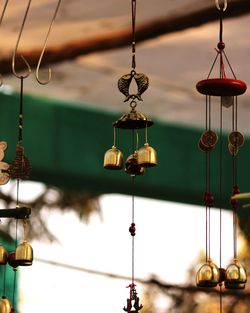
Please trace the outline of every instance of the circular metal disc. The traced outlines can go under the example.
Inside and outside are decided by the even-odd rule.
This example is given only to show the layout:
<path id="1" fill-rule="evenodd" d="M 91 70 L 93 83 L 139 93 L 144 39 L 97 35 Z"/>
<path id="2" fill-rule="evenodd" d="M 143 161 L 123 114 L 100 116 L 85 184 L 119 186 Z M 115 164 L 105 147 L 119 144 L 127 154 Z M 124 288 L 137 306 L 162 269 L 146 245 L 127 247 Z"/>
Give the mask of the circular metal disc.
<path id="1" fill-rule="evenodd" d="M 242 94 L 246 92 L 247 86 L 243 81 L 235 79 L 223 78 L 215 78 L 213 79 L 209 79 L 203 80 L 198 82 L 196 86 L 197 89 L 201 94 L 213 96 L 237 96 Z"/>

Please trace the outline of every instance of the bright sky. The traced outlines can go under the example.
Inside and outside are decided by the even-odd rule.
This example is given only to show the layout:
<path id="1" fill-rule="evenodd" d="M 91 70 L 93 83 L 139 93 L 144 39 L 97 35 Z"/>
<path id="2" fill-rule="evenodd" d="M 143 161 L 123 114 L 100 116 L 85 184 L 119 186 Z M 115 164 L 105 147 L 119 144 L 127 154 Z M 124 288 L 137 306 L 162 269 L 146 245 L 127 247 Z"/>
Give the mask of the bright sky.
<path id="1" fill-rule="evenodd" d="M 44 212 L 49 227 L 61 242 L 50 244 L 36 241 L 32 242 L 35 257 L 50 260 L 100 271 L 130 276 L 131 272 L 131 238 L 128 231 L 131 221 L 131 197 L 118 195 L 105 195 L 101 197 L 102 219 L 97 215 L 93 215 L 88 225 L 80 222 L 74 213 L 63 213 L 48 210 Z M 196 258 L 205 245 L 204 229 L 205 225 L 205 209 L 188 205 L 139 198 L 135 199 L 135 215 L 137 230 L 135 240 L 135 276 L 146 279 L 155 274 L 163 281 L 171 283 L 185 283 L 187 270 L 192 262 L 197 262 Z M 20 298 L 19 313 L 26 313 L 33 312 L 40 313 L 56 311 L 62 313 L 80 311 L 91 313 L 98 312 L 121 312 L 129 294 L 126 288 L 128 281 L 108 278 L 82 272 L 49 265 L 34 261 L 33 266 L 20 268 Z M 227 266 L 232 256 L 232 218 L 230 212 L 223 212 L 223 266 Z M 212 257 L 218 264 L 219 250 L 219 216 L 217 210 L 212 210 Z M 137 289 L 139 298 L 143 291 L 143 287 L 139 283 Z"/>

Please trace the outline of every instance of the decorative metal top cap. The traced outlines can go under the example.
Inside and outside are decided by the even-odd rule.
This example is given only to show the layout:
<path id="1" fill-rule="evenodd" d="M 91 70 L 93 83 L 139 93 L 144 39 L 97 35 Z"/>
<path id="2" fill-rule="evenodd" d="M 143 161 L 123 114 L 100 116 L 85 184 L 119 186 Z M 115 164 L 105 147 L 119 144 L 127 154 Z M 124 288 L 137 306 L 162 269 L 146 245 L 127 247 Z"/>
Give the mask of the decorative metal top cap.
<path id="1" fill-rule="evenodd" d="M 138 112 L 133 109 L 128 113 L 123 115 L 118 119 L 118 120 L 113 123 L 113 126 L 118 128 L 125 129 L 140 129 L 152 126 L 155 123 L 144 114 L 140 112 Z"/>

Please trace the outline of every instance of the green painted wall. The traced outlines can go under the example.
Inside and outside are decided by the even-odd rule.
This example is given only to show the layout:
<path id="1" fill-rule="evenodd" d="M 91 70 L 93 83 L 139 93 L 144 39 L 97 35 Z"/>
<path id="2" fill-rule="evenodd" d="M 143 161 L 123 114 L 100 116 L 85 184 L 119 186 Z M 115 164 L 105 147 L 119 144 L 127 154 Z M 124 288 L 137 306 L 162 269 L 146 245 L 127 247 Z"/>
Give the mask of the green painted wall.
<path id="1" fill-rule="evenodd" d="M 108 171 L 103 169 L 102 165 L 104 152 L 111 147 L 113 140 L 112 122 L 121 116 L 119 112 L 115 113 L 98 111 L 81 105 L 33 97 L 25 95 L 24 104 L 24 144 L 26 153 L 32 163 L 32 169 L 31 180 L 39 181 L 66 188 L 103 193 L 116 193 L 131 194 L 131 184 L 130 177 L 122 171 Z M 137 177 L 136 194 L 142 196 L 173 201 L 196 204 L 201 204 L 204 190 L 204 181 L 205 156 L 196 146 L 202 130 L 164 123 L 156 120 L 155 125 L 149 129 L 150 143 L 157 149 L 159 156 L 159 165 L 155 168 L 148 169 L 143 177 Z M 13 159 L 15 146 L 17 139 L 17 126 L 19 99 L 17 94 L 8 95 L 0 94 L 0 140 L 8 141 L 9 147 L 6 156 L 6 161 Z M 249 156 L 250 152 L 250 140 L 246 137 L 246 142 L 239 154 L 239 179 L 242 192 L 249 191 L 248 175 L 250 168 Z M 231 183 L 232 179 L 230 170 L 232 161 L 227 151 L 227 140 L 225 134 L 223 144 L 225 152 L 223 156 L 223 206 L 228 207 L 228 200 L 231 190 Z M 219 158 L 217 147 L 212 156 L 212 166 L 213 172 L 212 176 L 213 188 L 218 204 L 219 179 L 218 174 Z M 131 143 L 131 136 L 130 131 L 119 130 L 117 146 L 128 156 Z M 143 145 L 143 139 L 140 144 Z"/>

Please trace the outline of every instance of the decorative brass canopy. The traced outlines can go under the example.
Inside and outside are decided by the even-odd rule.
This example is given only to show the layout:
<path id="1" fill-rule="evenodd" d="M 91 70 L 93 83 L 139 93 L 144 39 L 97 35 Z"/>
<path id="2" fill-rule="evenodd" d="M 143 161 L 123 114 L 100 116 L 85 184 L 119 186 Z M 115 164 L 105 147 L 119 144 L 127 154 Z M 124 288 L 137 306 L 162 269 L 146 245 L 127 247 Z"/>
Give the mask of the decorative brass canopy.
<path id="1" fill-rule="evenodd" d="M 132 109 L 129 113 L 123 115 L 116 121 L 113 124 L 114 127 L 124 129 L 140 129 L 152 126 L 154 123 L 152 120 L 147 117 L 144 113 L 138 112 L 133 108 Z"/>

